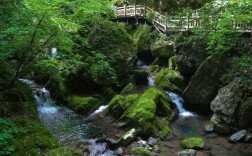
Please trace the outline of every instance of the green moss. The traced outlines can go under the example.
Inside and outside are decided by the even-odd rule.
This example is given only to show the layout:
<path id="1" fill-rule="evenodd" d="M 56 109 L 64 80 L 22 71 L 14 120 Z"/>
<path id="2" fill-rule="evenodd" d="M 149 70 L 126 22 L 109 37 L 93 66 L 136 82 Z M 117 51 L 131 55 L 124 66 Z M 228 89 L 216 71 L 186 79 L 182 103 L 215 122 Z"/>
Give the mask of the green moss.
<path id="1" fill-rule="evenodd" d="M 137 155 L 150 156 L 151 154 L 151 152 L 150 151 L 145 149 L 142 147 L 139 147 L 131 149 L 131 154 Z"/>
<path id="2" fill-rule="evenodd" d="M 169 130 L 169 129 L 168 125 L 162 122 L 157 116 L 171 116 L 170 103 L 171 102 L 165 94 L 156 88 L 150 88 L 136 101 L 124 112 L 121 118 L 121 119 L 129 125 L 131 125 L 135 126 L 139 129 L 141 129 L 141 134 L 144 135 L 149 135 L 151 134 L 157 137 L 159 137 L 164 138 L 167 134 Z"/>
<path id="3" fill-rule="evenodd" d="M 187 138 L 183 140 L 182 139 L 181 145 L 182 143 L 183 147 L 190 149 L 202 149 L 204 146 L 204 140 L 201 138 Z"/>
<path id="4" fill-rule="evenodd" d="M 173 57 L 169 58 L 168 63 L 168 68 L 172 70 L 177 70 L 176 57 L 177 56 L 171 56 Z"/>
<path id="5" fill-rule="evenodd" d="M 17 149 L 16 149 L 15 153 L 12 154 L 15 156 L 24 155 L 35 155 L 42 156 L 43 154 L 51 149 L 58 147 L 58 145 L 57 141 L 53 136 L 48 129 L 47 129 L 38 121 L 27 120 L 23 119 L 21 120 L 17 118 L 18 119 L 13 119 L 13 122 L 17 124 L 17 126 L 19 126 L 21 130 L 18 136 L 17 136 L 14 144 Z"/>
<path id="6" fill-rule="evenodd" d="M 80 156 L 81 154 L 77 152 L 70 148 L 66 147 L 61 147 L 54 149 L 48 152 L 47 155 L 50 156 Z"/>
<path id="7" fill-rule="evenodd" d="M 108 114 L 112 116 L 117 119 L 133 104 L 137 99 L 138 101 L 139 95 L 137 94 L 131 94 L 133 95 L 129 95 L 126 97 L 120 95 L 116 95 L 110 102 L 108 108 Z"/>
<path id="8" fill-rule="evenodd" d="M 168 90 L 174 92 L 178 92 L 180 93 L 184 87 L 184 79 L 182 75 L 176 71 L 175 70 L 171 70 L 167 68 L 164 68 L 158 73 L 155 80 L 155 84 L 165 90 Z"/>
<path id="9" fill-rule="evenodd" d="M 130 83 L 123 88 L 121 93 L 127 93 L 133 91 L 135 89 L 135 85 L 131 83 Z"/>
<path id="10" fill-rule="evenodd" d="M 91 113 L 97 109 L 102 103 L 100 100 L 92 97 L 86 97 L 76 96 L 72 96 L 70 102 L 70 108 L 71 106 L 73 110 L 79 113 L 86 114 Z"/>

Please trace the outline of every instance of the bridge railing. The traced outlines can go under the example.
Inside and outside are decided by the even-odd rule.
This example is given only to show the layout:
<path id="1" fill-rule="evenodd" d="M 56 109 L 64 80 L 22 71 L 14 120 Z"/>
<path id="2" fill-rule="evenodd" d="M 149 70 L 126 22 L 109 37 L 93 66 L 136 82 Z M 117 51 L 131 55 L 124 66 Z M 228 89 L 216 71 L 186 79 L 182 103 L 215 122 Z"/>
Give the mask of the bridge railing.
<path id="1" fill-rule="evenodd" d="M 205 27 L 204 22 L 206 23 L 206 21 L 203 21 L 200 16 L 198 12 L 195 12 L 190 15 L 185 16 L 181 17 L 173 17 L 165 16 L 145 6 L 139 5 L 131 5 L 127 6 L 125 5 L 122 7 L 116 7 L 116 15 L 118 18 L 125 17 L 143 17 L 151 21 L 155 27 L 163 32 L 168 31 L 175 31 L 173 30 L 182 31 L 186 31 L 190 29 L 195 29 L 195 28 L 199 29 L 203 29 Z M 241 22 L 237 22 L 233 21 L 231 26 L 232 28 L 242 32 L 252 32 L 252 25 L 251 23 Z M 207 22 L 208 24 L 212 22 L 210 17 Z"/>

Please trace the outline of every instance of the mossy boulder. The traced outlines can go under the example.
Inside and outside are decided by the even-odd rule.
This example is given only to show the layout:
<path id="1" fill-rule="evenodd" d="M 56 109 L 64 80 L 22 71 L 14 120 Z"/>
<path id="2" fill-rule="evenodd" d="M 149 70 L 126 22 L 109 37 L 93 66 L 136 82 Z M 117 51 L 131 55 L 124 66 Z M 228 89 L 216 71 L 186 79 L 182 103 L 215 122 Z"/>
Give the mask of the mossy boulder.
<path id="1" fill-rule="evenodd" d="M 201 138 L 199 138 L 195 137 L 197 138 L 191 137 L 193 138 L 187 138 L 183 140 L 182 141 L 181 143 L 184 148 L 191 149 L 202 149 L 204 146 L 204 140 Z"/>
<path id="2" fill-rule="evenodd" d="M 70 102 L 69 105 L 72 109 L 78 113 L 84 114 L 88 114 L 94 112 L 98 107 L 99 109 L 99 105 L 100 107 L 102 103 L 99 99 L 92 97 L 85 97 L 77 96 L 73 96 L 70 98 Z"/>
<path id="3" fill-rule="evenodd" d="M 184 88 L 184 79 L 182 75 L 178 72 L 177 71 L 166 68 L 164 68 L 158 73 L 155 80 L 155 84 L 161 88 L 165 90 L 171 91 L 174 92 L 181 93 L 183 88 Z"/>
<path id="4" fill-rule="evenodd" d="M 214 131 L 215 131 L 222 134 L 228 134 L 232 131 L 231 130 L 229 126 L 226 122 L 222 120 L 215 114 L 214 114 L 211 119 L 211 122 L 213 126 Z"/>
<path id="5" fill-rule="evenodd" d="M 197 151 L 193 149 L 185 149 L 181 151 L 179 151 L 177 155 L 180 156 L 194 156 L 198 153 L 195 152 Z"/>
<path id="6" fill-rule="evenodd" d="M 134 91 L 136 88 L 134 84 L 130 83 L 124 87 L 121 92 L 122 93 L 128 93 Z"/>
<path id="7" fill-rule="evenodd" d="M 112 116 L 117 119 L 125 125 L 136 128 L 138 130 L 140 135 L 153 135 L 157 137 L 163 138 L 170 132 L 170 128 L 168 126 L 164 121 L 159 118 L 162 117 L 169 119 L 172 115 L 170 108 L 171 101 L 165 93 L 156 88 L 151 88 L 146 90 L 142 96 L 135 94 L 129 95 L 126 97 L 119 95 L 116 96 L 110 101 L 108 109 L 108 114 Z"/>
<path id="8" fill-rule="evenodd" d="M 126 125 L 131 125 L 137 127 L 137 129 L 140 129 L 140 133 L 142 133 L 142 135 L 149 135 L 151 134 L 157 137 L 163 138 L 167 135 L 170 130 L 167 124 L 161 120 L 158 116 L 169 117 L 172 115 L 170 108 L 170 104 L 171 102 L 169 98 L 161 91 L 156 88 L 151 88 L 147 90 L 146 90 L 143 95 L 128 108 L 123 114 L 120 119 L 125 122 L 128 124 Z"/>
<path id="9" fill-rule="evenodd" d="M 75 151 L 75 150 L 68 147 L 61 147 L 54 149 L 48 152 L 47 155 L 48 156 L 81 156 L 81 154 Z"/>
<path id="10" fill-rule="evenodd" d="M 136 138 L 137 134 L 137 130 L 134 128 L 131 129 L 121 136 L 117 144 L 120 146 L 125 146 L 129 144 Z"/>
<path id="11" fill-rule="evenodd" d="M 152 51 L 153 56 L 158 57 L 170 58 L 170 57 L 174 56 L 174 43 L 170 41 L 166 41 L 162 40 L 164 41 L 158 41 L 153 44 L 151 48 L 151 53 Z"/>
<path id="12" fill-rule="evenodd" d="M 117 119 L 131 106 L 134 102 L 138 100 L 140 96 L 137 94 L 132 94 L 130 95 L 129 95 L 125 97 L 126 96 L 116 95 L 110 102 L 108 108 L 108 114 L 112 116 Z"/>
<path id="13" fill-rule="evenodd" d="M 142 147 L 139 147 L 131 149 L 130 153 L 131 151 L 131 154 L 135 155 L 146 156 L 151 156 L 152 153 L 148 150 Z"/>

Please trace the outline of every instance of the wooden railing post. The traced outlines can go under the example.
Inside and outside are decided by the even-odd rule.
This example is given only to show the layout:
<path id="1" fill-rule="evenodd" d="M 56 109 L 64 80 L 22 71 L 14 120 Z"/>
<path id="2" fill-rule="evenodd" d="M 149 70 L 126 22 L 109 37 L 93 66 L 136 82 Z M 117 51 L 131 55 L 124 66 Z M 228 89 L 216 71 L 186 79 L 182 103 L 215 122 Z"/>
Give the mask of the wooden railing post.
<path id="1" fill-rule="evenodd" d="M 134 5 L 134 16 L 136 16 L 136 2 Z"/>
<path id="2" fill-rule="evenodd" d="M 124 4 L 124 14 L 125 18 L 127 13 L 126 12 L 126 4 Z"/>

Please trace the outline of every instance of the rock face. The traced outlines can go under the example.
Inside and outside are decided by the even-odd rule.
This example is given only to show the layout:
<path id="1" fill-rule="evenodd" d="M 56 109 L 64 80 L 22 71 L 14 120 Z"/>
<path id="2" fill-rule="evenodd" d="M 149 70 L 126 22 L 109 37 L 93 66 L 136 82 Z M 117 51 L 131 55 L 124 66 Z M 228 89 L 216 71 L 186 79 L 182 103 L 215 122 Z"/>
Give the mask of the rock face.
<path id="1" fill-rule="evenodd" d="M 237 81 L 233 81 L 228 85 L 220 89 L 217 95 L 210 105 L 212 111 L 218 115 L 218 117 L 225 121 L 226 123 L 230 124 L 235 121 L 231 121 L 234 120 L 234 113 L 239 103 L 242 99 L 242 92 L 240 88 L 239 87 L 239 82 Z"/>
<path id="2" fill-rule="evenodd" d="M 147 82 L 148 72 L 147 74 L 146 70 L 131 70 L 130 73 L 132 75 L 134 75 L 135 80 L 137 84 L 146 84 Z"/>
<path id="3" fill-rule="evenodd" d="M 238 117 L 238 123 L 241 128 L 252 127 L 252 97 L 250 97 L 242 103 L 239 110 Z"/>
<path id="4" fill-rule="evenodd" d="M 178 72 L 174 70 L 171 70 L 167 68 L 164 68 L 158 73 L 155 80 L 155 84 L 161 88 L 165 90 L 166 90 L 174 92 L 181 93 L 184 86 L 184 77 Z"/>
<path id="5" fill-rule="evenodd" d="M 181 143 L 184 148 L 191 149 L 202 149 L 204 146 L 204 140 L 201 138 L 187 138 L 183 140 L 182 141 Z"/>
<path id="6" fill-rule="evenodd" d="M 128 126 L 136 128 L 139 131 L 140 135 L 152 135 L 158 137 L 163 138 L 167 135 L 170 130 L 167 124 L 158 117 L 165 117 L 168 119 L 172 114 L 170 108 L 171 101 L 166 95 L 166 94 L 156 88 L 150 88 L 144 92 L 144 94 L 140 96 L 136 94 L 130 95 L 126 97 L 119 95 L 115 96 L 110 102 L 108 108 L 108 114 L 112 116 L 116 119 Z"/>
<path id="7" fill-rule="evenodd" d="M 200 66 L 196 72 L 191 79 L 188 86 L 187 87 L 184 91 L 183 94 L 184 99 L 186 103 L 194 105 L 209 106 L 210 103 L 214 98 L 215 97 L 219 87 L 220 87 L 220 79 L 223 75 L 225 73 L 225 69 L 227 65 L 224 58 L 218 55 L 214 55 L 209 57 L 200 65 Z"/>
<path id="8" fill-rule="evenodd" d="M 242 139 L 246 136 L 247 132 L 246 130 L 241 130 L 231 135 L 229 139 L 231 142 L 236 142 Z"/>

